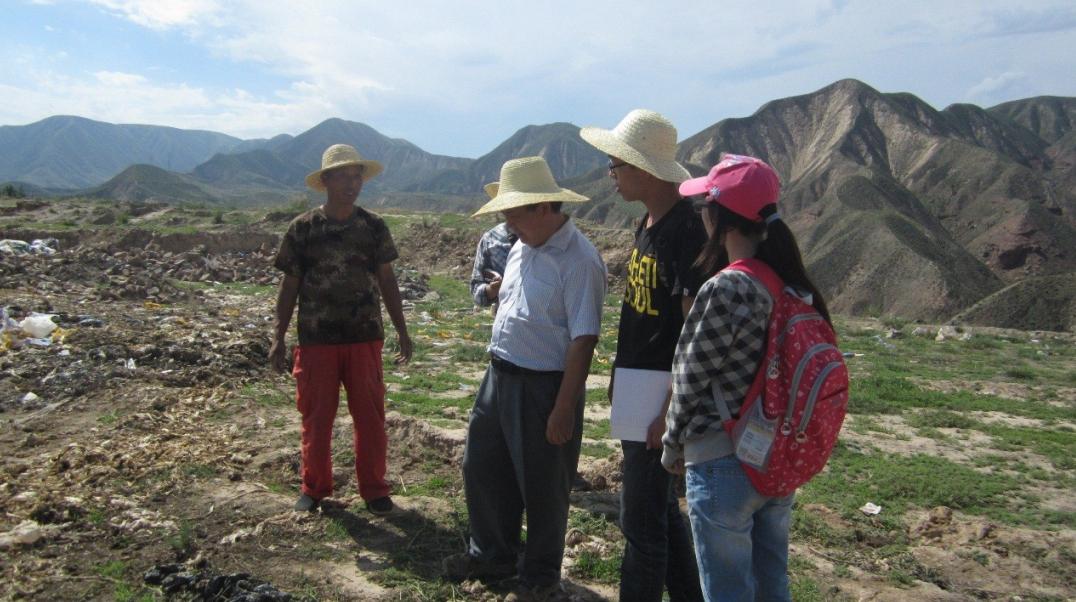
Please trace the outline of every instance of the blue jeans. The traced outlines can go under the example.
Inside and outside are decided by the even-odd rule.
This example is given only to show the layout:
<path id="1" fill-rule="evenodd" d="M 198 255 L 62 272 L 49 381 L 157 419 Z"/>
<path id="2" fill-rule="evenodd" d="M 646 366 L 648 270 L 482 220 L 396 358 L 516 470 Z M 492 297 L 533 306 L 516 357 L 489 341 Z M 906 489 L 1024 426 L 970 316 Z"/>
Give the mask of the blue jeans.
<path id="1" fill-rule="evenodd" d="M 687 467 L 686 476 L 689 516 L 694 537 L 703 592 L 707 602 L 791 601 L 787 571 L 790 518 L 794 494 L 781 498 L 764 497 L 755 490 L 735 456 L 730 455 Z"/>
<path id="2" fill-rule="evenodd" d="M 661 463 L 662 449 L 647 450 L 644 442 L 622 441 L 624 459 L 620 514 L 621 528 L 625 538 L 625 548 L 621 569 L 619 602 L 662 602 L 663 591 L 668 588 L 670 602 L 700 602 L 702 598 L 693 546 L 677 499 L 673 491 L 673 476 L 665 470 Z"/>

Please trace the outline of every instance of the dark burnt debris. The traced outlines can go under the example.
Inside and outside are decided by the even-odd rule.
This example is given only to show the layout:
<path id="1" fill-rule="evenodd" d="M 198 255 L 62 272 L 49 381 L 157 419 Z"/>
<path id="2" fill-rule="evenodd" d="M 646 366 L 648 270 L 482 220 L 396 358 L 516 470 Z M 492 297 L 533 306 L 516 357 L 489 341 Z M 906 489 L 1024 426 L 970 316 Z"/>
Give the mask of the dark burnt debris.
<path id="1" fill-rule="evenodd" d="M 200 569 L 192 569 L 182 564 L 165 564 L 152 567 L 143 576 L 144 582 L 148 585 L 159 587 L 164 594 L 171 596 L 180 596 L 197 601 L 216 602 L 288 602 L 294 599 L 291 595 L 278 589 L 270 583 L 254 578 L 248 573 L 219 574 L 206 568 Z"/>

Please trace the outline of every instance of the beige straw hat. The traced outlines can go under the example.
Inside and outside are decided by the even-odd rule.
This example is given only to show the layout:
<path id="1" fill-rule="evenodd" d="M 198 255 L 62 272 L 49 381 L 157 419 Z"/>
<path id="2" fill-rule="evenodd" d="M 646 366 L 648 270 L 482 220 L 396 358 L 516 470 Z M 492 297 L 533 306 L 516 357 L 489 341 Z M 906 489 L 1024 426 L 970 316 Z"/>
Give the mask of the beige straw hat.
<path id="1" fill-rule="evenodd" d="M 541 157 L 525 157 L 507 161 L 502 166 L 497 194 L 487 203 L 474 213 L 472 217 L 524 206 L 546 202 L 566 202 L 570 203 L 585 202 L 589 199 L 570 190 L 560 188 L 555 181 L 546 161 Z"/>
<path id="2" fill-rule="evenodd" d="M 588 143 L 609 155 L 617 157 L 647 172 L 664 181 L 679 183 L 692 177 L 685 168 L 675 161 L 677 138 L 677 132 L 673 124 L 657 112 L 643 109 L 636 109 L 627 114 L 613 130 L 607 130 L 595 127 L 585 127 L 580 130 L 580 136 Z"/>
<path id="3" fill-rule="evenodd" d="M 354 147 L 344 144 L 335 144 L 325 150 L 322 157 L 322 168 L 306 176 L 305 181 L 309 188 L 319 191 L 327 190 L 321 180 L 321 174 L 329 170 L 346 166 L 357 165 L 361 166 L 363 170 L 363 182 L 367 181 L 381 173 L 385 169 L 380 162 L 373 160 L 364 160 Z"/>
<path id="4" fill-rule="evenodd" d="M 499 182 L 493 182 L 484 184 L 483 189 L 490 199 L 496 197 L 499 189 Z"/>

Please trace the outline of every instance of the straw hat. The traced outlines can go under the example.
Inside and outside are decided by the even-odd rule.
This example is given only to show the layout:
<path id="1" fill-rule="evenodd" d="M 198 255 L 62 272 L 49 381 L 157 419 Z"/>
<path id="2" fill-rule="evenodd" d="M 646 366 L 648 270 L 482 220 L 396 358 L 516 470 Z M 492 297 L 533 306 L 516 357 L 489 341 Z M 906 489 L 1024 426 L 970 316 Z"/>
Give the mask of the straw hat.
<path id="1" fill-rule="evenodd" d="M 617 157 L 651 174 L 661 180 L 676 183 L 683 182 L 691 177 L 689 172 L 675 160 L 677 140 L 677 132 L 674 126 L 663 116 L 653 111 L 642 109 L 636 109 L 627 114 L 613 130 L 606 130 L 595 127 L 585 127 L 580 130 L 580 136 L 588 143 L 609 155 Z"/>
<path id="2" fill-rule="evenodd" d="M 363 170 L 363 182 L 367 181 L 381 173 L 384 168 L 382 164 L 374 160 L 364 160 L 354 147 L 344 144 L 335 144 L 325 150 L 322 157 L 322 168 L 306 176 L 305 181 L 309 188 L 319 191 L 327 190 L 321 180 L 321 174 L 332 169 L 354 165 L 362 166 Z"/>
<path id="3" fill-rule="evenodd" d="M 483 189 L 490 199 L 496 197 L 499 189 L 499 182 L 493 182 L 484 184 Z"/>
<path id="4" fill-rule="evenodd" d="M 542 157 L 525 157 L 507 161 L 502 166 L 497 194 L 487 203 L 474 213 L 472 217 L 545 202 L 566 202 L 570 203 L 585 202 L 589 199 L 570 190 L 559 188 L 546 162 Z"/>

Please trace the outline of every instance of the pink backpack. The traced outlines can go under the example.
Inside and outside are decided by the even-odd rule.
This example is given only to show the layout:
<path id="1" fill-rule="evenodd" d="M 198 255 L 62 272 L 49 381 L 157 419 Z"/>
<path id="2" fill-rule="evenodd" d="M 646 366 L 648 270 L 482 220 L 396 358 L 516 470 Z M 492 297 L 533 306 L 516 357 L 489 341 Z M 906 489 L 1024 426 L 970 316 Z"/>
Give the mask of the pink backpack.
<path id="1" fill-rule="evenodd" d="M 822 470 L 831 454 L 846 414 L 849 390 L 849 376 L 832 327 L 812 306 L 784 284 L 778 275 L 764 262 L 753 258 L 734 262 L 724 269 L 746 273 L 764 285 L 774 301 L 769 320 L 765 353 L 754 381 L 746 396 L 738 418 L 733 418 L 724 403 L 718 403 L 724 427 L 733 440 L 735 452 L 750 480 L 759 493 L 773 497 L 785 497 Z"/>

